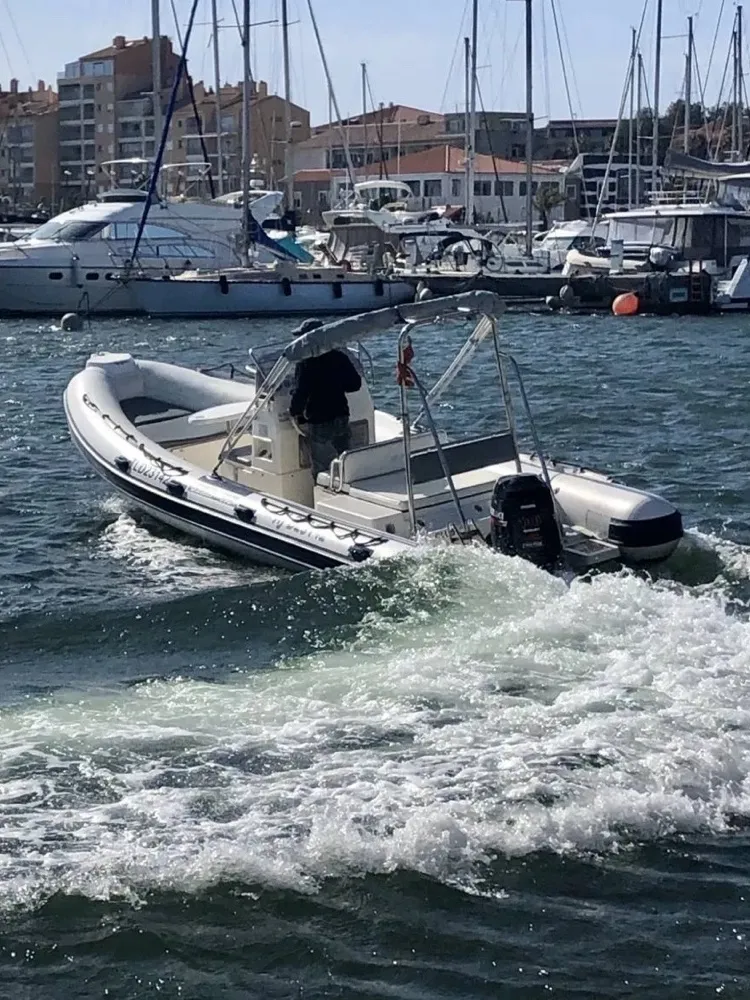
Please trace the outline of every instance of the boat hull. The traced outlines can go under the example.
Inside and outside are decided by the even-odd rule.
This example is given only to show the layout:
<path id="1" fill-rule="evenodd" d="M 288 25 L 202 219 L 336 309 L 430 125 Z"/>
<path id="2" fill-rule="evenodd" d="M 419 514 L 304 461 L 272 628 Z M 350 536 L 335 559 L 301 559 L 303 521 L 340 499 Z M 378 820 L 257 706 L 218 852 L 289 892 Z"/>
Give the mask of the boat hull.
<path id="1" fill-rule="evenodd" d="M 412 285 L 407 281 L 380 279 L 341 273 L 334 277 L 314 270 L 307 279 L 286 279 L 276 276 L 246 281 L 236 281 L 204 278 L 189 280 L 133 279 L 127 286 L 140 310 L 149 315 L 165 318 L 230 317 L 314 315 L 325 315 L 366 312 L 412 301 L 415 293 Z"/>

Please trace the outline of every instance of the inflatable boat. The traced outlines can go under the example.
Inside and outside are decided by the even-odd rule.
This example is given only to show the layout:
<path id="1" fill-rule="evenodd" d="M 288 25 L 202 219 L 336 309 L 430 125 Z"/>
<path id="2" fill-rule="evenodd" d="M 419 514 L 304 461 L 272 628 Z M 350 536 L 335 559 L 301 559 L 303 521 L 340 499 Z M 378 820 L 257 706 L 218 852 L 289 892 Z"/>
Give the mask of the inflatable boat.
<path id="1" fill-rule="evenodd" d="M 73 442 L 98 473 L 126 498 L 156 519 L 217 546 L 255 560 L 297 570 L 339 566 L 395 556 L 430 538 L 461 544 L 481 542 L 551 569 L 565 564 L 581 572 L 611 562 L 652 563 L 668 557 L 682 537 L 681 513 L 665 499 L 617 482 L 601 473 L 544 457 L 517 363 L 501 344 L 497 324 L 503 305 L 492 292 L 475 292 L 388 308 L 318 326 L 285 343 L 252 350 L 246 364 L 208 372 L 112 352 L 93 355 L 65 389 L 64 406 Z M 297 364 L 332 350 L 346 351 L 362 376 L 361 388 L 349 396 L 351 446 L 313 477 L 308 441 L 289 411 Z M 437 426 L 432 410 L 478 351 L 496 371 L 503 420 L 494 433 L 456 441 Z M 394 329 L 396 369 L 402 408 L 399 418 L 375 409 L 362 362 L 366 337 Z M 428 389 L 418 374 L 416 339 L 423 327 L 441 323 L 441 337 L 468 337 L 437 382 Z M 520 442 L 514 413 L 520 406 L 532 439 L 526 451 Z"/>

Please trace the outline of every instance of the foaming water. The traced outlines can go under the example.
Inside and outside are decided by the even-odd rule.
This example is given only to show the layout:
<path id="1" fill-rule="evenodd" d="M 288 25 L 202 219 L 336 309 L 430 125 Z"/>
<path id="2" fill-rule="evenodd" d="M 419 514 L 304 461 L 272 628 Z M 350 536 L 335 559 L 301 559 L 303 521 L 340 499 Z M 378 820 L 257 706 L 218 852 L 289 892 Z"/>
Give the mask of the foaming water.
<path id="1" fill-rule="evenodd" d="M 184 535 L 165 528 L 146 516 L 128 509 L 124 501 L 118 498 L 108 498 L 102 505 L 108 514 L 115 515 L 103 528 L 96 538 L 96 558 L 124 563 L 133 574 L 130 590 L 137 593 L 146 582 L 151 587 L 153 595 L 160 597 L 211 589 L 229 587 L 277 579 L 284 571 L 268 569 L 236 560 L 187 539 Z"/>
<path id="2" fill-rule="evenodd" d="M 188 677 L 146 682 L 122 690 L 58 694 L 4 710 L 0 732 L 0 814 L 2 818 L 2 907 L 30 906 L 62 891 L 96 898 L 131 897 L 153 889 L 192 892 L 229 880 L 310 892 L 334 876 L 407 870 L 471 890 L 495 858 L 548 850 L 559 853 L 616 851 L 636 843 L 686 833 L 726 831 L 749 812 L 750 706 L 750 624 L 727 614 L 719 596 L 694 595 L 671 583 L 653 584 L 626 571 L 568 585 L 519 561 L 495 557 L 482 550 L 431 550 L 409 560 L 403 588 L 378 599 L 345 641 L 282 657 L 274 670 L 226 675 L 219 684 Z M 354 574 L 328 574 L 317 582 L 335 602 L 337 589 L 377 590 L 377 567 Z"/>

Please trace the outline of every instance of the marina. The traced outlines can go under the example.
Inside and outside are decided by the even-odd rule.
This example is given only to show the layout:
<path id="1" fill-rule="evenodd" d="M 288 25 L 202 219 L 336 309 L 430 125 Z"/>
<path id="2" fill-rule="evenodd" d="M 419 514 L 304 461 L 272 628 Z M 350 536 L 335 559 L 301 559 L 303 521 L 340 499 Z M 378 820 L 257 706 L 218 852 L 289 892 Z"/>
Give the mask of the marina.
<path id="1" fill-rule="evenodd" d="M 744 5 L 638 0 L 633 9 L 589 0 L 468 0 L 461 8 L 421 1 L 346 8 L 309 0 L 100 0 L 95 19 L 75 0 L 52 16 L 44 0 L 8 6 L 0 31 L 0 946 L 0 997 L 435 1000 L 750 996 L 748 903 L 750 798 L 750 126 Z"/>

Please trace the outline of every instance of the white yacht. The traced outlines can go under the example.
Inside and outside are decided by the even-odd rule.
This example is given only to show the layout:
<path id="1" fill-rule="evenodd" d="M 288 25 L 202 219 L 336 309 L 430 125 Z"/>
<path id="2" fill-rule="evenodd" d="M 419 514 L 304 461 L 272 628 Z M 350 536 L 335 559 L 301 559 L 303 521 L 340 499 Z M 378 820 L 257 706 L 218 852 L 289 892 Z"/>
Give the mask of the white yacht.
<path id="1" fill-rule="evenodd" d="M 128 273 L 133 249 L 148 193 L 138 187 L 107 190 L 97 200 L 64 212 L 15 242 L 0 245 L 0 315 L 60 315 L 69 311 L 104 315 L 129 314 L 140 311 L 126 284 L 119 280 Z M 237 265 L 243 207 L 214 201 L 153 199 L 138 251 L 137 267 L 141 273 L 173 274 L 198 266 L 213 268 Z M 261 224 L 277 208 L 283 196 L 278 192 L 267 192 L 253 200 L 251 209 L 254 219 Z"/>
<path id="2" fill-rule="evenodd" d="M 656 196 L 651 205 L 631 210 L 611 213 L 604 218 L 610 224 L 605 246 L 599 249 L 573 249 L 568 254 L 562 274 L 572 277 L 589 274 L 629 274 L 649 272 L 668 272 L 672 274 L 693 276 L 696 281 L 708 274 L 713 284 L 714 305 L 719 309 L 746 308 L 750 302 L 750 271 L 747 264 L 750 251 L 750 212 L 735 198 L 722 191 L 686 196 L 681 192 L 669 192 Z M 675 288 L 671 294 L 682 297 L 688 294 L 688 288 Z"/>
<path id="3" fill-rule="evenodd" d="M 547 231 L 535 234 L 532 245 L 532 259 L 537 266 L 548 272 L 559 271 L 564 267 L 568 254 L 572 250 L 585 250 L 590 248 L 593 242 L 594 247 L 603 247 L 606 243 L 608 222 L 599 223 L 594 230 L 590 222 L 583 220 L 571 220 L 569 221 L 555 221 Z M 510 270 L 518 260 L 526 259 L 525 233 L 510 232 L 498 245 L 498 250 Z"/>

